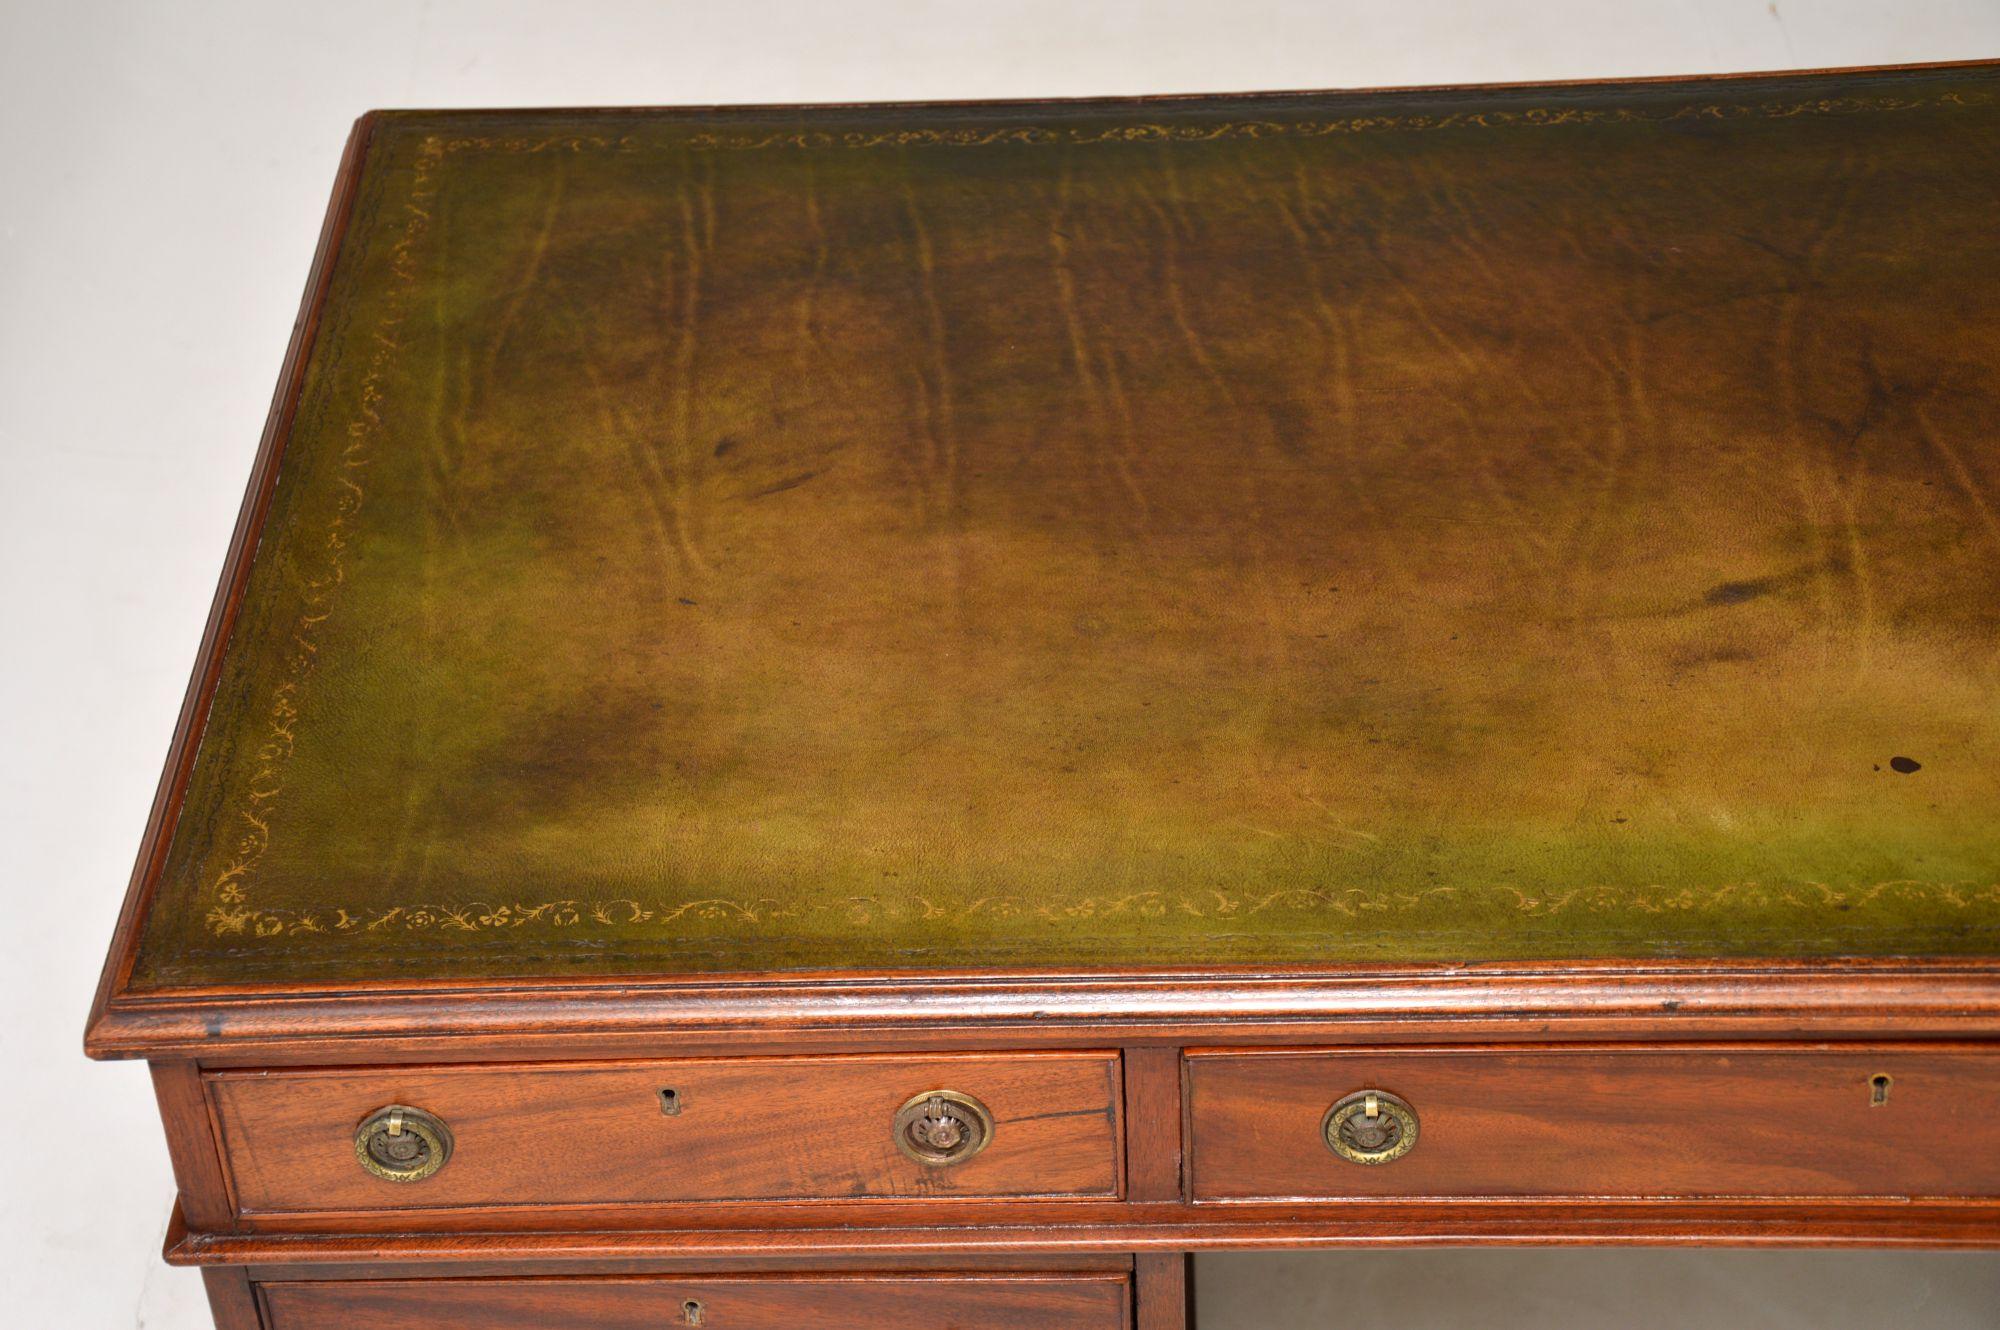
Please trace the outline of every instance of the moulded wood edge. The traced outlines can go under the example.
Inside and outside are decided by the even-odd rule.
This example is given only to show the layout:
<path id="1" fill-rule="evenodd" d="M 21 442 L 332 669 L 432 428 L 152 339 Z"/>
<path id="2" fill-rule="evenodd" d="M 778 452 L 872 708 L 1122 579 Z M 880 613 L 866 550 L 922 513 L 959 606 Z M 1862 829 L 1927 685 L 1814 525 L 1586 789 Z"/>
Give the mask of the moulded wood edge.
<path id="1" fill-rule="evenodd" d="M 422 1046 L 442 1058 L 489 1056 L 504 1047 L 531 1058 L 550 1047 L 611 1049 L 633 1041 L 813 1048 L 876 1038 L 939 1045 L 965 1039 L 1044 1046 L 1087 1038 L 1106 1043 L 1308 1040 L 1312 1028 L 1340 1029 L 1343 1038 L 1413 1040 L 1467 1035 L 1502 1039 L 1762 1037 L 2000 1037 L 2000 957 L 1988 960 L 1683 963 L 1610 962 L 1314 971 L 1222 970 L 1054 975 L 1023 972 L 859 978 L 797 977 L 553 985 L 524 983 L 307 993 L 245 991 L 119 999 L 98 1014 L 85 1045 L 95 1057 L 364 1058 Z"/>
<path id="2" fill-rule="evenodd" d="M 870 1229 L 760 1229 L 659 1232 L 314 1234 L 310 1235 L 184 1235 L 165 1252 L 172 1265 L 309 1266 L 320 1263 L 371 1262 L 417 1269 L 444 1261 L 521 1262 L 643 1259 L 817 1258 L 1008 1254 L 1143 1253 L 1374 1246 L 1524 1245 L 2000 1248 L 2000 1203 L 1944 1206 L 1679 1206 L 1468 1202 L 1403 1206 L 1344 1205 L 1341 1214 L 1312 1218 L 1147 1223 Z"/>

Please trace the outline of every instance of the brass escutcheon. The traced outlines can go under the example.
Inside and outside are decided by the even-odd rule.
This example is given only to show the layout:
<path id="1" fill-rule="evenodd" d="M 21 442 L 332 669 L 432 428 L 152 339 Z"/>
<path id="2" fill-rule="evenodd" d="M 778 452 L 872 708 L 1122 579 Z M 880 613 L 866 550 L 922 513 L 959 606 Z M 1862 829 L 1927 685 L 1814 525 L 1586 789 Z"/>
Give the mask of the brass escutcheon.
<path id="1" fill-rule="evenodd" d="M 451 1131 L 441 1119 L 420 1109 L 393 1104 L 377 1110 L 362 1121 L 355 1133 L 355 1149 L 361 1165 L 371 1174 L 391 1182 L 406 1183 L 422 1181 L 436 1173 L 450 1158 L 454 1145 Z"/>
<path id="2" fill-rule="evenodd" d="M 988 1108 L 971 1096 L 950 1089 L 922 1093 L 908 1100 L 895 1115 L 893 1129 L 895 1142 L 902 1154 L 925 1166 L 942 1167 L 960 1164 L 978 1154 L 991 1140 L 996 1129 Z"/>
<path id="3" fill-rule="evenodd" d="M 1376 1165 L 1392 1162 L 1410 1151 L 1417 1142 L 1419 1127 L 1415 1111 L 1400 1097 L 1378 1090 L 1366 1090 L 1347 1096 L 1332 1106 L 1322 1121 L 1322 1137 L 1329 1148 L 1339 1156 L 1357 1164 Z"/>

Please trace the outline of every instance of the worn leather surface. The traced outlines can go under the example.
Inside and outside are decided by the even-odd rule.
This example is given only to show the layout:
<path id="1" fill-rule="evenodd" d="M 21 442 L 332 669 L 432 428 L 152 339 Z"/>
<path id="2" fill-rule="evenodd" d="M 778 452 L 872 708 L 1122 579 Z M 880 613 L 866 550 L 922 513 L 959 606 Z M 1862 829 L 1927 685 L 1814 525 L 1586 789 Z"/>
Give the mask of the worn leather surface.
<path id="1" fill-rule="evenodd" d="M 134 984 L 707 970 L 2000 952 L 2000 78 L 1965 71 L 1582 89 L 818 112 L 395 114 L 378 125 L 249 586 L 143 940 Z"/>

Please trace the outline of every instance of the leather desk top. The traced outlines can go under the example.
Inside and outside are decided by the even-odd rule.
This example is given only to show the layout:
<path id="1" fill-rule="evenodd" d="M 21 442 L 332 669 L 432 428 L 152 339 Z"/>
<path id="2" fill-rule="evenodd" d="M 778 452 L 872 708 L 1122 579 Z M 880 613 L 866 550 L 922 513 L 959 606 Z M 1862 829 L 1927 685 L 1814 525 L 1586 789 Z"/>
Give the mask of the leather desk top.
<path id="1" fill-rule="evenodd" d="M 1511 90 L 905 108 L 386 114 L 371 117 L 261 526 L 138 936 L 133 990 L 250 982 L 942 967 L 2000 953 L 2000 74 L 1961 70 Z"/>

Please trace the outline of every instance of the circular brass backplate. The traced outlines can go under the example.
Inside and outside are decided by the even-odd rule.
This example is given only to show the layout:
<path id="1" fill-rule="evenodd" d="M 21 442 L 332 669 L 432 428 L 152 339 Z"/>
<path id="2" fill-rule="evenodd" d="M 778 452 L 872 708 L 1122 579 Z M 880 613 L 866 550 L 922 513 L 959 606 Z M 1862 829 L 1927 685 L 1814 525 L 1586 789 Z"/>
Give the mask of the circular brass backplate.
<path id="1" fill-rule="evenodd" d="M 1329 1149 L 1339 1156 L 1357 1164 L 1374 1165 L 1390 1163 L 1408 1153 L 1417 1142 L 1420 1127 L 1414 1110 L 1399 1097 L 1382 1091 L 1368 1090 L 1349 1095 L 1333 1105 L 1322 1121 L 1322 1136 Z"/>
<path id="2" fill-rule="evenodd" d="M 994 1119 L 985 1106 L 974 1097 L 952 1090 L 938 1090 L 917 1095 L 905 1102 L 895 1115 L 893 1130 L 896 1145 L 905 1156 L 929 1167 L 944 1167 L 963 1163 L 985 1149 L 995 1133 Z"/>
<path id="3" fill-rule="evenodd" d="M 387 1181 L 403 1183 L 422 1181 L 436 1173 L 450 1158 L 454 1145 L 451 1131 L 441 1119 L 420 1109 L 392 1104 L 372 1112 L 356 1129 L 355 1148 L 360 1163 L 368 1172 Z"/>

